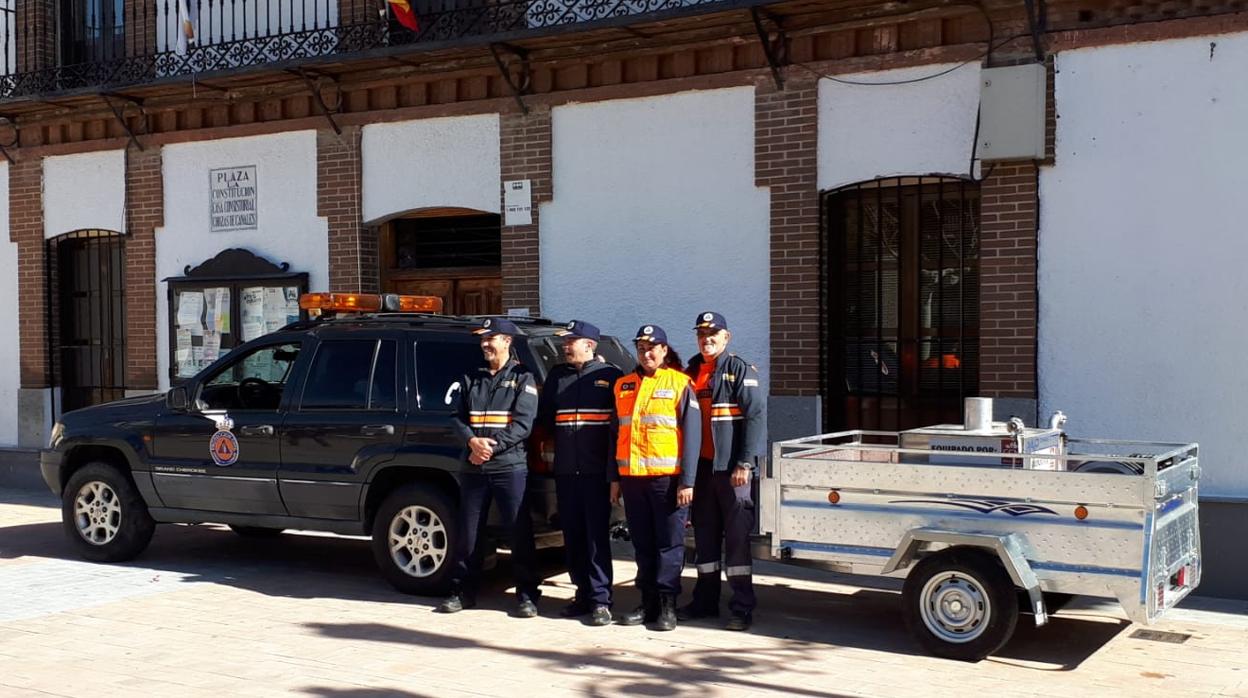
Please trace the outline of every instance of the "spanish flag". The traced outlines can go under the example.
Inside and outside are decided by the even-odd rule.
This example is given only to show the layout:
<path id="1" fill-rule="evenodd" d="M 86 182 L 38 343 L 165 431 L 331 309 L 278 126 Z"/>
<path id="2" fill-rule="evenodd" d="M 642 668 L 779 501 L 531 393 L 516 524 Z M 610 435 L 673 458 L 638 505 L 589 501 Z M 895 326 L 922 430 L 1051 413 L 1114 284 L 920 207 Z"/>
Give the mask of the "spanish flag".
<path id="1" fill-rule="evenodd" d="M 412 31 L 419 31 L 419 26 L 418 21 L 411 4 L 411 0 L 387 0 L 392 12 L 400 24 Z"/>

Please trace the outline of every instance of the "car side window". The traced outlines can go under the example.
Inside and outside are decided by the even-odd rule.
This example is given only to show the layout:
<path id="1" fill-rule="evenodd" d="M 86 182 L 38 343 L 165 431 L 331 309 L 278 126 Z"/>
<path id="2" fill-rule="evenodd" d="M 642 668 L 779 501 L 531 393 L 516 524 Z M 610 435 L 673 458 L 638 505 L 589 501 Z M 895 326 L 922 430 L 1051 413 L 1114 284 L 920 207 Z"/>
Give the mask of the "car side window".
<path id="1" fill-rule="evenodd" d="M 396 373 L 396 342 L 392 340 L 327 340 L 320 343 L 310 368 L 300 404 L 301 410 L 337 409 L 360 410 L 395 410 L 397 406 Z"/>
<path id="2" fill-rule="evenodd" d="M 245 353 L 218 370 L 205 380 L 198 398 L 203 409 L 247 409 L 276 411 L 280 405 L 291 371 L 300 351 L 299 342 L 262 346 Z"/>
<path id="3" fill-rule="evenodd" d="M 452 386 L 465 375 L 474 372 L 485 363 L 478 343 L 468 340 L 435 340 L 419 340 L 415 345 L 416 374 L 420 408 L 424 411 L 453 412 L 457 396 Z"/>

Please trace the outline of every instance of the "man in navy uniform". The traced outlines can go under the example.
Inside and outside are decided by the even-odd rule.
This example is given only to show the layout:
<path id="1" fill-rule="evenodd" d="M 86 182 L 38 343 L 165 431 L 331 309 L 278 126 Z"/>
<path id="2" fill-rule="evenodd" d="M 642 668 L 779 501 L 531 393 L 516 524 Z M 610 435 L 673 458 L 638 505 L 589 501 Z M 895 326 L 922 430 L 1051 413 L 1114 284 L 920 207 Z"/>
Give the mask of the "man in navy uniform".
<path id="1" fill-rule="evenodd" d="M 576 588 L 576 597 L 560 612 L 563 617 L 588 616 L 588 625 L 603 626 L 611 624 L 613 576 L 609 529 L 612 502 L 618 498 L 618 475 L 615 468 L 614 453 L 616 422 L 613 386 L 623 372 L 595 355 L 601 331 L 589 322 L 574 320 L 555 334 L 562 336 L 564 361 L 552 369 L 543 386 L 537 423 L 554 441 L 554 470 L 559 516 L 563 531 L 569 575 Z"/>
<path id="2" fill-rule="evenodd" d="M 695 533 L 697 579 L 692 601 L 677 614 L 683 620 L 719 616 L 721 567 L 733 593 L 729 605 L 731 616 L 725 627 L 731 630 L 748 630 L 756 603 L 753 586 L 750 541 L 754 523 L 754 504 L 751 493 L 751 478 L 756 468 L 765 436 L 764 402 L 756 368 L 726 349 L 731 337 L 725 318 L 717 312 L 703 312 L 695 319 L 699 355 L 692 358 L 687 369 L 701 408 L 702 442 L 691 513 Z"/>
<path id="3" fill-rule="evenodd" d="M 520 334 L 518 328 L 506 319 L 488 318 L 472 332 L 477 335 L 487 365 L 459 380 L 460 394 L 454 423 L 467 451 L 460 477 L 461 490 L 459 520 L 460 535 L 456 539 L 451 577 L 452 592 L 436 610 L 450 614 L 474 606 L 485 547 L 477 544 L 486 524 L 492 499 L 497 502 L 501 523 L 510 542 L 517 597 L 515 616 L 523 618 L 536 617 L 539 594 L 532 527 L 517 518 L 528 513 L 523 504 L 527 478 L 527 443 L 536 415 L 539 401 L 535 378 L 517 359 L 511 349 L 513 337 Z"/>

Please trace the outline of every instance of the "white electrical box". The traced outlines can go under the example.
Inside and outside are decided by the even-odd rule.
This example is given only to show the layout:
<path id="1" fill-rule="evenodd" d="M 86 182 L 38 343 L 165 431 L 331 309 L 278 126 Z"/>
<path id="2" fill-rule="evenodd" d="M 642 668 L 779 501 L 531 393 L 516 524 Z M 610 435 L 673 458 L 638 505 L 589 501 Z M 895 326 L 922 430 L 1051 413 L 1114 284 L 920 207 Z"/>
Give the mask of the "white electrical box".
<path id="1" fill-rule="evenodd" d="M 1040 159 L 1045 158 L 1046 84 L 1046 70 L 1043 64 L 1036 64 L 983 69 L 981 75 L 980 124 L 976 156 L 982 161 Z"/>

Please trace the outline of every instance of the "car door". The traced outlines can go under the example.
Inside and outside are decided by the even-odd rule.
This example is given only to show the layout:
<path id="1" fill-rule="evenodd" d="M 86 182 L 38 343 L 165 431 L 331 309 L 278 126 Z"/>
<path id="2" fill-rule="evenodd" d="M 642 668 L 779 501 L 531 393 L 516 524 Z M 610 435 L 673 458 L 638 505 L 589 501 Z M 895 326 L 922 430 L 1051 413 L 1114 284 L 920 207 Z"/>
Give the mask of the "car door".
<path id="1" fill-rule="evenodd" d="M 322 333 L 300 389 L 300 397 L 288 409 L 282 429 L 282 464 L 279 474 L 279 490 L 291 516 L 347 520 L 358 519 L 362 486 L 377 465 L 391 459 L 404 436 L 407 401 L 407 378 L 402 372 L 400 336 L 396 333 L 355 331 L 335 335 Z"/>
<path id="2" fill-rule="evenodd" d="M 452 427 L 452 416 L 458 403 L 461 379 L 467 374 L 475 373 L 485 364 L 478 340 L 465 332 L 463 336 L 446 333 L 431 333 L 418 338 L 413 345 L 416 394 L 409 418 L 405 443 L 418 450 L 424 458 L 437 460 L 437 466 L 457 473 L 465 446 Z"/>
<path id="3" fill-rule="evenodd" d="M 277 483 L 277 472 L 281 461 L 279 435 L 283 409 L 289 398 L 287 386 L 299 369 L 302 341 L 276 338 L 250 347 L 188 386 L 193 397 L 191 409 L 183 411 L 164 410 L 157 418 L 152 442 L 153 485 L 167 507 L 236 513 L 280 515 L 285 513 Z"/>

